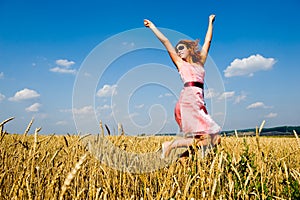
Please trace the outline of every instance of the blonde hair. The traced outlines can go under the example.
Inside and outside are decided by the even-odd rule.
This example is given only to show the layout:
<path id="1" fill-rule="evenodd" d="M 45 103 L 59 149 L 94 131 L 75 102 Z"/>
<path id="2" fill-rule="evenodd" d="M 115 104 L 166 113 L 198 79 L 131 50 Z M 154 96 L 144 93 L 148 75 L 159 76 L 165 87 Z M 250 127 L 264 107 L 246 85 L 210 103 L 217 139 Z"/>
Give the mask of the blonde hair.
<path id="1" fill-rule="evenodd" d="M 189 56 L 186 61 L 191 63 L 192 62 L 197 63 L 201 63 L 201 51 L 199 49 L 199 39 L 194 40 L 196 41 L 191 40 L 183 39 L 185 40 L 180 40 L 176 45 L 175 47 L 176 53 L 178 52 L 177 47 L 180 44 L 184 44 L 187 48 L 189 51 Z"/>

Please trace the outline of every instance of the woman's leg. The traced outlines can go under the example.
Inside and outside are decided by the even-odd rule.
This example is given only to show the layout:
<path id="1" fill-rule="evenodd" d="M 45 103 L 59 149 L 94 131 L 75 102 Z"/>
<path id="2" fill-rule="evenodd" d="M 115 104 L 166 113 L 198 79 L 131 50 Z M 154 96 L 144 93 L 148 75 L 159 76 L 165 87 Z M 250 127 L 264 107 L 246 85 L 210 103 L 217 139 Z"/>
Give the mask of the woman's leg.
<path id="1" fill-rule="evenodd" d="M 219 134 L 217 132 L 216 134 L 212 134 L 211 137 L 211 142 L 212 146 L 215 146 L 220 144 L 221 142 L 221 138 Z"/>
<path id="2" fill-rule="evenodd" d="M 167 157 L 170 153 L 172 149 L 176 148 L 185 147 L 189 147 L 193 145 L 194 143 L 198 146 L 206 146 L 210 144 L 210 141 L 208 141 L 207 137 L 205 138 L 180 138 L 170 142 L 171 141 L 164 142 L 162 145 L 162 157 Z"/>
<path id="3" fill-rule="evenodd" d="M 178 101 L 175 106 L 174 112 L 175 118 L 176 121 L 180 129 L 181 132 L 182 129 L 182 125 L 181 116 L 180 105 L 179 101 Z"/>
<path id="4" fill-rule="evenodd" d="M 169 156 L 170 153 L 172 149 L 177 148 L 184 147 L 188 147 L 192 145 L 194 141 L 193 138 L 178 138 L 180 139 L 176 139 L 173 141 L 168 141 L 163 143 L 162 146 L 162 157 L 166 157 Z"/>
<path id="5" fill-rule="evenodd" d="M 202 155 L 202 157 L 204 157 L 208 148 L 211 148 L 215 146 L 220 144 L 221 142 L 221 138 L 219 134 L 213 134 L 208 138 L 207 138 L 200 140 L 199 141 L 197 144 L 198 147 L 201 147 Z M 188 150 L 184 151 L 180 156 L 179 160 L 182 164 L 186 163 L 186 159 L 188 158 L 190 154 L 194 154 L 195 152 L 195 150 L 191 145 Z"/>

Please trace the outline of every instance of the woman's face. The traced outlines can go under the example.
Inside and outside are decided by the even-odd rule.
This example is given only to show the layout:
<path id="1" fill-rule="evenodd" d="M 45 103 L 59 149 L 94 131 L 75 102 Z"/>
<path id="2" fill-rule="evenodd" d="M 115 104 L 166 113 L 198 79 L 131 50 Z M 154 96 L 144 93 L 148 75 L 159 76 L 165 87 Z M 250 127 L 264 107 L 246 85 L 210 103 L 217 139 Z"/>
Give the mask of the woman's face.
<path id="1" fill-rule="evenodd" d="M 186 45 L 184 44 L 178 44 L 176 48 L 176 51 L 178 56 L 183 59 L 186 59 L 189 54 L 189 50 L 188 50 Z"/>

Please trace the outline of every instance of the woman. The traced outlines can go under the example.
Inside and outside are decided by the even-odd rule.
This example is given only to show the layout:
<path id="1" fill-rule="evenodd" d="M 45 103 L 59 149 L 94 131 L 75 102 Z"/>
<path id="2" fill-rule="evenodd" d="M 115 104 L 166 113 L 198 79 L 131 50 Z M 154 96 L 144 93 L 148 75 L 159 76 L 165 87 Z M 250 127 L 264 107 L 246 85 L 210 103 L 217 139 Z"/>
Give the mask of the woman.
<path id="1" fill-rule="evenodd" d="M 198 50 L 198 40 L 194 41 L 190 40 L 181 40 L 174 48 L 170 42 L 157 28 L 150 20 L 144 19 L 144 26 L 150 28 L 156 36 L 162 43 L 164 45 L 177 69 L 181 76 L 181 78 L 184 83 L 184 87 L 181 92 L 180 97 L 175 108 L 175 118 L 180 128 L 184 133 L 186 137 L 169 142 L 164 142 L 162 145 L 162 157 L 168 156 L 171 150 L 178 147 L 191 147 L 196 142 L 196 146 L 206 146 L 210 144 L 215 145 L 221 142 L 219 135 L 220 128 L 207 113 L 204 101 L 203 88 L 204 78 L 205 74 L 204 65 L 207 58 L 212 38 L 213 24 L 216 15 L 210 15 L 208 28 L 203 46 L 202 46 L 201 50 Z"/>

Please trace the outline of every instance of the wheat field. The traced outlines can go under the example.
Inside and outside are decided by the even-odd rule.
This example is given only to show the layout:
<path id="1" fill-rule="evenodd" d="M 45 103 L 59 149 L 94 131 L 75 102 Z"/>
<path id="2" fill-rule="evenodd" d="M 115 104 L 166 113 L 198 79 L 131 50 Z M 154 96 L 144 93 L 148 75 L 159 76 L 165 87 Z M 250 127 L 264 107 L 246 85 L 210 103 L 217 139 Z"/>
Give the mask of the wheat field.
<path id="1" fill-rule="evenodd" d="M 103 163 L 87 150 L 83 141 L 84 137 L 76 134 L 72 135 L 43 135 L 40 128 L 30 134 L 31 121 L 24 133 L 16 134 L 9 134 L 4 131 L 4 124 L 10 120 L 6 120 L 0 124 L 1 131 L 0 140 L 0 199 L 111 199 L 252 199 L 300 199 L 300 156 L 299 152 L 300 144 L 296 132 L 294 138 L 285 138 L 259 137 L 259 129 L 256 137 L 223 137 L 220 145 L 203 158 L 198 151 L 183 162 L 175 161 L 160 169 L 145 173 L 131 173 L 111 168 Z M 158 136 L 140 137 L 121 135 L 117 136 L 103 136 L 117 147 L 126 151 L 141 153 L 154 152 L 158 150 L 162 142 L 173 138 L 171 137 Z"/>

